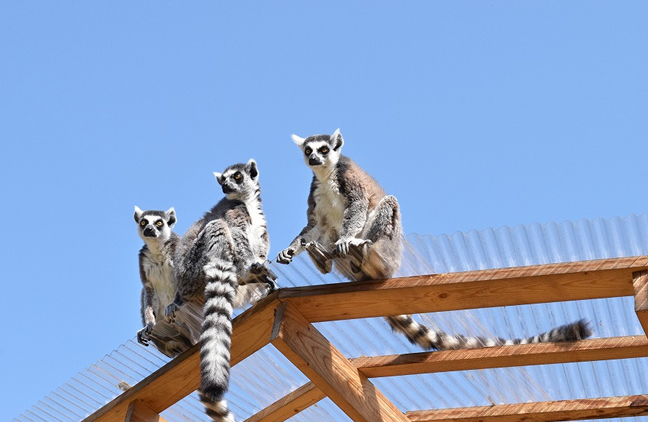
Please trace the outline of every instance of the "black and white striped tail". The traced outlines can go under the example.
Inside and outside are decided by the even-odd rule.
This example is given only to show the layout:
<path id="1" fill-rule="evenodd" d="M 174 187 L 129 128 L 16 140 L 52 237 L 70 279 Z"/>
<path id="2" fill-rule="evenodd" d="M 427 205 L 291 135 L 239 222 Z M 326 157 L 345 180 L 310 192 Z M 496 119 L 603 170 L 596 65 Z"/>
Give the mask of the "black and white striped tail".
<path id="1" fill-rule="evenodd" d="M 416 322 L 408 315 L 385 317 L 393 330 L 402 334 L 413 344 L 417 345 L 426 350 L 444 350 L 467 349 L 546 342 L 558 342 L 582 340 L 592 335 L 592 331 L 588 322 L 584 319 L 558 327 L 539 335 L 522 339 L 512 339 L 473 337 L 468 337 L 460 335 L 450 335 L 442 331 L 434 331 Z"/>
<path id="2" fill-rule="evenodd" d="M 237 283 L 237 277 L 231 254 L 230 241 L 226 236 L 221 237 L 215 236 L 211 238 L 211 249 L 217 255 L 204 269 L 207 280 L 205 292 L 204 318 L 201 337 L 201 385 L 199 393 L 200 399 L 205 407 L 207 415 L 217 422 L 234 422 L 234 417 L 227 408 L 227 404 L 223 398 L 229 387 L 230 363 L 230 350 L 231 346 L 233 302 Z"/>

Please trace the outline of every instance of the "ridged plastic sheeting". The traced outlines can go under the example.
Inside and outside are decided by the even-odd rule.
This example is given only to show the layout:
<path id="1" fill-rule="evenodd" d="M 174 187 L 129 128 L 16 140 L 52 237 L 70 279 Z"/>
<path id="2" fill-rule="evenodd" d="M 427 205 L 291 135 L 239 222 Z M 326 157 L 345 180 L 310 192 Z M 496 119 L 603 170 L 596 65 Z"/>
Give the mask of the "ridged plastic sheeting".
<path id="1" fill-rule="evenodd" d="M 518 226 L 436 236 L 407 236 L 404 240 L 404 259 L 398 276 L 477 270 L 642 255 L 648 255 L 648 213 L 640 216 Z M 538 401 L 648 394 L 647 359 L 620 360 L 467 371 L 372 379 L 377 387 L 403 411 Z M 510 337 L 526 337 L 581 318 L 591 320 L 595 338 L 644 334 L 633 309 L 633 298 L 608 299 L 433 313 L 416 316 L 426 325 L 456 334 Z M 54 391 L 14 420 L 22 422 L 57 421 L 80 421 L 119 395 L 121 382 L 132 386 L 170 360 L 152 347 L 143 347 L 133 340 L 129 341 Z M 309 380 L 270 344 L 232 369 L 230 392 L 225 396 L 238 420 L 244 420 Z M 381 318 L 357 320 L 316 323 L 316 327 L 348 357 L 406 353 L 421 351 L 393 332 Z M 312 285 L 346 281 L 336 274 L 321 275 L 303 253 L 290 266 L 272 265 L 281 287 Z M 161 413 L 169 421 L 208 421 L 195 393 Z M 348 417 L 326 398 L 293 417 L 290 421 L 349 421 Z M 609 419 L 614 421 L 648 420 L 647 417 Z"/>

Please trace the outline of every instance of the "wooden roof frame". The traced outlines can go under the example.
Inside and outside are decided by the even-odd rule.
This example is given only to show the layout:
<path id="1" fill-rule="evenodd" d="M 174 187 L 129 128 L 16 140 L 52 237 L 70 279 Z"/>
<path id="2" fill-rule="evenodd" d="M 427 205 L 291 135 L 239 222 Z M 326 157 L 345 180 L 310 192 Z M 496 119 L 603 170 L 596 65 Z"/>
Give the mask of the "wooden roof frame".
<path id="1" fill-rule="evenodd" d="M 311 323 L 318 322 L 406 314 L 627 296 L 634 296 L 635 312 L 644 330 L 648 334 L 648 256 L 631 257 L 397 278 L 386 280 L 334 284 L 282 289 L 274 293 L 234 319 L 231 358 L 232 366 L 271 343 L 309 378 L 309 382 L 251 417 L 246 422 L 284 421 L 327 396 L 354 421 L 372 422 L 381 421 L 485 421 L 489 422 L 575 420 L 648 415 L 648 395 L 601 398 L 403 412 L 387 399 L 369 379 L 374 377 L 530 365 L 648 357 L 648 339 L 645 335 L 585 340 L 576 342 L 533 344 L 349 359 L 333 346 Z M 164 422 L 159 414 L 199 388 L 199 345 L 195 345 L 86 418 L 83 422 Z"/>

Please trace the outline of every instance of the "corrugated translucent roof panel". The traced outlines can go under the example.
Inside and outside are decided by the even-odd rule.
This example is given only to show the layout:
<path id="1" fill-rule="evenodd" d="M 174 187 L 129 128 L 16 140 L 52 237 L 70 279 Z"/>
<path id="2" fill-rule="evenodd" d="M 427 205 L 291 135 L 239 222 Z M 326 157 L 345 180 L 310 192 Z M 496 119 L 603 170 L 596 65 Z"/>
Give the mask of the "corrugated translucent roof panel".
<path id="1" fill-rule="evenodd" d="M 434 236 L 410 235 L 404 239 L 404 260 L 398 276 L 478 270 L 643 255 L 648 255 L 648 213 L 638 216 L 519 226 Z M 417 375 L 373 379 L 376 386 L 403 411 L 539 401 L 648 394 L 647 359 L 624 360 L 563 364 Z M 634 312 L 632 297 L 529 305 L 416 315 L 423 324 L 456 334 L 513 337 L 526 337 L 581 318 L 591 321 L 596 338 L 644 334 Z M 143 347 L 132 339 L 76 376 L 14 420 L 22 422 L 80 421 L 170 360 L 152 347 Z M 272 346 L 267 346 L 233 368 L 228 401 L 238 420 L 244 420 L 307 382 L 307 378 Z M 421 351 L 393 332 L 381 318 L 317 323 L 317 328 L 347 357 L 405 353 Z M 321 275 L 303 253 L 290 266 L 272 265 L 282 287 L 313 285 L 346 281 L 336 274 Z M 162 415 L 169 421 L 208 421 L 195 393 L 165 411 Z M 291 421 L 345 421 L 350 420 L 330 400 L 326 399 L 293 417 Z M 614 419 L 615 420 L 648 420 L 647 417 Z"/>

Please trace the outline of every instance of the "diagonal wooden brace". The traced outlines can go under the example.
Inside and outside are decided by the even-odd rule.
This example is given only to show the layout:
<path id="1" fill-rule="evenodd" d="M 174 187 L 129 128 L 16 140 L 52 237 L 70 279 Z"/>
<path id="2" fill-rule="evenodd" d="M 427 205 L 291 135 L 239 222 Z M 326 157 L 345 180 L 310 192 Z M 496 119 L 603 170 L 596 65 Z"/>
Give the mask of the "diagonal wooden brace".
<path id="1" fill-rule="evenodd" d="M 155 412 L 148 407 L 140 400 L 135 400 L 130 403 L 125 417 L 124 422 L 167 422 L 166 419 L 162 418 L 159 414 Z"/>
<path id="2" fill-rule="evenodd" d="M 633 273 L 633 281 L 635 304 L 635 311 L 644 330 L 645 335 L 648 336 L 648 271 L 644 270 L 645 271 L 638 271 Z"/>
<path id="3" fill-rule="evenodd" d="M 405 422 L 410 420 L 390 401 L 338 350 L 290 303 L 284 303 L 277 309 L 270 342 L 282 353 L 343 411 L 355 422 L 396 421 Z"/>

